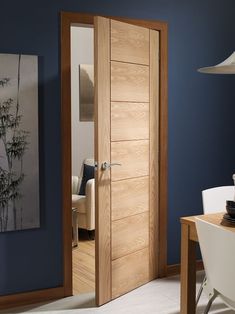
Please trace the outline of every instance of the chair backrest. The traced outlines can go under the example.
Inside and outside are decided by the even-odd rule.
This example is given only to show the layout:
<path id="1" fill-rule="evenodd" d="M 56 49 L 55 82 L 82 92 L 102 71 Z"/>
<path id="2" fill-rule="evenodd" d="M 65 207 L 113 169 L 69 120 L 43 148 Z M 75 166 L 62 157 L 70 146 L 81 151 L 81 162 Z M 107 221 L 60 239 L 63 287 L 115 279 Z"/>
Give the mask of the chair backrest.
<path id="1" fill-rule="evenodd" d="M 233 302 L 228 302 L 230 300 L 235 302 L 235 291 L 234 287 L 235 277 L 235 255 L 234 251 L 235 245 L 235 231 L 226 230 L 224 227 L 215 225 L 207 222 L 199 218 L 196 218 L 196 224 L 197 232 L 205 269 L 207 278 L 211 287 L 221 294 L 231 306 Z"/>
<path id="2" fill-rule="evenodd" d="M 226 204 L 226 200 L 234 200 L 234 186 L 219 186 L 221 187 L 216 187 L 204 190 L 202 192 L 203 209 L 204 213 L 210 213 L 221 212 L 225 210 Z"/>
<path id="3" fill-rule="evenodd" d="M 94 166 L 94 159 L 92 158 L 86 158 L 88 159 L 84 159 L 81 169 L 80 176 L 82 179 L 83 175 L 84 164 L 91 166 Z"/>
<path id="4" fill-rule="evenodd" d="M 84 160 L 83 164 L 90 165 L 90 166 L 94 166 L 94 159 L 92 158 L 88 158 Z"/>

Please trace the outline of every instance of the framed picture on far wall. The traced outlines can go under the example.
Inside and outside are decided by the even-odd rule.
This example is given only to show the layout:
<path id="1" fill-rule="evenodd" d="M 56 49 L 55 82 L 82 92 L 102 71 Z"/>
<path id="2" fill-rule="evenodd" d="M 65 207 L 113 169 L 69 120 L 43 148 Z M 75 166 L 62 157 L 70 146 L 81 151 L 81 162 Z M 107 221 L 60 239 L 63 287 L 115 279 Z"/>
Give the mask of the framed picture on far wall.
<path id="1" fill-rule="evenodd" d="M 94 121 L 94 66 L 90 64 L 80 64 L 79 67 L 79 120 L 82 121 Z"/>

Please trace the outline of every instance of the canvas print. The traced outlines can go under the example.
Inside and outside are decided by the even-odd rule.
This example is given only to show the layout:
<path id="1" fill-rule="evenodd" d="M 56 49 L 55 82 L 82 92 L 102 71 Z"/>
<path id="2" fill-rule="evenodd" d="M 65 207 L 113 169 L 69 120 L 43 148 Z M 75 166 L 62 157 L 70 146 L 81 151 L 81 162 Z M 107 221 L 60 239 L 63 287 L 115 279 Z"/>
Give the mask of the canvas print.
<path id="1" fill-rule="evenodd" d="M 38 60 L 37 56 L 10 54 L 0 54 L 0 232 L 36 228 L 40 226 L 39 197 L 39 164 L 38 141 Z"/>
<path id="2" fill-rule="evenodd" d="M 94 121 L 94 66 L 89 64 L 80 64 L 79 67 L 79 102 L 80 104 L 79 109 L 80 121 Z"/>

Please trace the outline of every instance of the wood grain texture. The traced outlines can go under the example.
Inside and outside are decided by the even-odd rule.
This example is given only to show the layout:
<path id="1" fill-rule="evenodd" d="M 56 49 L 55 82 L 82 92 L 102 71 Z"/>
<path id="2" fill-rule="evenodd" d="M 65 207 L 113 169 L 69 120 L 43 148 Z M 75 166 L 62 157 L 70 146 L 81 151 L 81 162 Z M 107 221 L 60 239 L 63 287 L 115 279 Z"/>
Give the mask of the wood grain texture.
<path id="1" fill-rule="evenodd" d="M 64 296 L 64 288 L 65 287 L 62 286 L 54 288 L 40 290 L 32 291 L 10 295 L 2 296 L 0 298 L 0 309 L 1 309 L 14 308 L 12 307 L 27 305 L 37 303 L 44 302 L 61 298 L 65 297 Z"/>
<path id="2" fill-rule="evenodd" d="M 94 32 L 95 40 L 95 159 L 100 166 L 102 162 L 110 160 L 110 61 L 110 22 L 108 18 L 95 17 L 95 34 Z M 96 281 L 96 301 L 99 306 L 111 300 L 111 239 L 110 224 L 111 216 L 110 209 L 111 205 L 110 196 L 110 171 L 102 171 L 99 166 L 96 172 L 95 181 L 96 179 L 96 201 L 95 205 L 96 211 Z"/>
<path id="3" fill-rule="evenodd" d="M 234 224 L 232 223 L 226 222 L 228 221 L 223 220 L 223 216 L 226 212 L 224 210 L 224 212 L 208 214 L 198 216 L 198 218 L 207 222 L 215 225 L 228 231 L 233 232 L 235 233 L 235 231 Z M 195 229 L 196 231 L 196 227 L 194 223 Z M 191 229 L 193 229 L 192 227 Z"/>
<path id="4" fill-rule="evenodd" d="M 189 229 L 190 234 L 189 235 L 189 239 L 196 242 L 199 242 L 197 232 L 196 227 L 192 228 Z"/>
<path id="5" fill-rule="evenodd" d="M 148 246 L 149 244 L 149 212 L 143 213 L 128 217 L 118 220 L 112 222 L 112 258 L 113 260 L 124 256 L 125 255 L 129 254 Z"/>
<path id="6" fill-rule="evenodd" d="M 181 217 L 180 221 L 182 222 L 180 223 L 184 223 L 188 225 L 189 227 L 189 239 L 194 241 L 198 242 L 198 239 L 196 227 L 195 220 L 197 216 L 190 216 L 188 217 Z M 219 219 L 220 222 L 222 218 L 220 215 L 216 217 L 220 218 Z M 217 212 L 216 215 L 218 215 Z M 199 217 L 201 217 L 200 215 Z"/>
<path id="7" fill-rule="evenodd" d="M 122 101 L 129 102 L 127 101 L 138 102 L 149 102 L 149 67 L 147 66 L 132 64 L 117 62 L 111 61 L 111 101 Z"/>
<path id="8" fill-rule="evenodd" d="M 111 20 L 111 60 L 135 63 L 149 65 L 149 29 L 129 24 L 125 24 L 119 21 Z"/>
<path id="9" fill-rule="evenodd" d="M 146 20 L 133 19 L 122 17 L 113 16 L 109 16 L 110 19 L 115 20 L 129 24 L 148 28 L 149 29 L 157 30 L 163 32 L 167 31 L 168 24 L 164 21 Z"/>
<path id="10" fill-rule="evenodd" d="M 112 167 L 111 173 L 111 177 L 112 181 L 115 181 L 130 178 L 145 176 L 149 174 L 149 140 L 137 140 L 139 141 L 134 141 L 112 142 L 111 145 L 111 159 L 112 163 L 121 163 L 121 166 Z"/>
<path id="11" fill-rule="evenodd" d="M 159 143 L 160 147 L 159 158 L 159 179 L 160 177 L 159 186 L 159 258 L 158 269 L 160 278 L 166 276 L 167 268 L 167 211 L 168 203 L 167 205 L 168 185 L 168 146 L 168 26 L 167 22 L 161 21 L 131 19 L 122 17 L 110 17 L 110 18 L 124 22 L 152 29 L 160 32 L 160 62 L 159 66 L 160 70 L 160 84 L 159 107 Z"/>
<path id="12" fill-rule="evenodd" d="M 137 178 L 124 180 L 120 181 L 112 182 L 111 189 L 112 211 L 112 220 L 116 220 L 119 219 L 144 212 L 149 210 L 149 177 L 148 176 L 144 177 Z"/>
<path id="13" fill-rule="evenodd" d="M 137 287 L 146 283 L 149 279 L 149 253 L 148 248 L 144 248 L 146 249 L 141 250 L 118 259 L 112 262 L 112 298 L 115 298 Z"/>
<path id="14" fill-rule="evenodd" d="M 185 224 L 189 226 L 190 231 L 189 236 L 190 240 L 192 240 L 198 242 L 198 239 L 196 227 L 196 218 L 198 218 L 207 222 L 215 225 L 231 232 L 235 232 L 234 224 L 228 222 L 223 219 L 223 214 L 224 216 L 225 212 L 219 212 L 221 213 L 216 213 L 200 215 L 185 217 L 181 217 L 181 224 Z"/>
<path id="15" fill-rule="evenodd" d="M 168 199 L 167 194 L 168 196 L 168 33 L 167 24 L 162 23 L 162 28 L 150 27 L 156 30 L 160 30 L 160 62 L 159 66 L 160 74 L 159 114 L 159 145 L 160 149 L 159 156 L 159 221 L 159 242 L 158 273 L 159 277 L 163 277 L 166 276 L 167 256 L 167 225 Z"/>
<path id="16" fill-rule="evenodd" d="M 172 265 L 167 265 L 167 277 L 179 275 L 181 271 L 180 272 L 181 264 L 174 264 Z M 196 271 L 200 271 L 205 269 L 204 268 L 203 261 L 201 260 L 197 260 L 196 263 Z"/>
<path id="17" fill-rule="evenodd" d="M 150 160 L 149 158 L 150 166 L 150 206 L 150 245 L 149 249 L 150 255 L 150 281 L 158 277 L 158 263 L 159 245 L 155 245 L 159 242 L 159 149 L 160 151 L 159 142 L 159 33 L 156 31 L 150 30 Z"/>
<path id="18" fill-rule="evenodd" d="M 185 224 L 181 224 L 181 299 L 180 314 L 191 314 L 195 313 L 196 303 L 195 305 L 196 295 L 196 242 L 190 240 L 189 237 L 190 232 L 189 231 L 189 226 Z"/>
<path id="19" fill-rule="evenodd" d="M 72 264 L 71 260 L 72 256 L 71 249 L 71 193 L 70 189 L 71 177 L 71 115 L 71 104 L 70 100 L 71 94 L 70 67 L 70 25 L 73 23 L 90 25 L 94 23 L 94 15 L 71 12 L 62 12 L 61 17 L 61 131 L 61 135 L 62 145 L 67 149 L 62 149 L 62 174 L 63 178 L 62 182 L 63 212 L 63 254 L 64 276 L 64 286 L 53 289 L 53 291 L 58 291 L 65 296 L 71 295 L 72 287 Z M 160 173 L 160 192 L 159 196 L 160 200 L 159 217 L 160 224 L 159 228 L 160 243 L 159 268 L 159 276 L 166 276 L 166 256 L 167 248 L 166 243 L 167 205 L 167 118 L 167 59 L 167 22 L 131 19 L 119 17 L 109 17 L 127 23 L 158 30 L 160 34 L 160 103 L 160 161 L 159 169 Z M 43 296 L 46 301 L 47 295 L 51 293 L 46 289 L 41 292 L 25 293 L 23 299 L 30 303 L 37 302 Z M 21 303 L 21 294 L 0 297 L 0 303 L 3 307 L 8 305 L 15 306 Z M 99 232 L 96 229 L 96 234 Z"/>
<path id="20" fill-rule="evenodd" d="M 149 139 L 149 103 L 139 103 L 117 102 L 111 102 L 111 141 L 131 140 L 138 139 Z"/>
<path id="21" fill-rule="evenodd" d="M 94 292 L 95 290 L 95 240 L 85 240 L 80 237 L 78 247 L 74 248 L 73 251 L 73 295 L 77 295 L 83 293 Z"/>

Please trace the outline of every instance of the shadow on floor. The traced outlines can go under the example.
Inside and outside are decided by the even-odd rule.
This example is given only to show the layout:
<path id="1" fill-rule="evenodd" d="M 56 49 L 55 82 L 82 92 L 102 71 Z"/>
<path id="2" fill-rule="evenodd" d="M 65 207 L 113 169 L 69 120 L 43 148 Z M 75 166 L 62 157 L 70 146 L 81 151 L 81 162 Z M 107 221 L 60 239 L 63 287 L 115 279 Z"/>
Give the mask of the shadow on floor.
<path id="1" fill-rule="evenodd" d="M 227 308 L 225 304 L 223 304 L 219 303 L 221 304 L 216 304 L 212 305 L 210 312 L 212 314 L 234 314 L 235 312 L 235 311 L 231 310 L 232 309 Z M 196 314 L 203 314 L 205 309 L 205 306 L 207 305 L 199 305 L 197 308 Z M 169 314 L 180 314 L 180 312 L 179 311 L 169 312 Z"/>
<path id="2" fill-rule="evenodd" d="M 64 311 L 68 310 L 85 309 L 91 309 L 96 307 L 95 300 L 95 294 L 93 293 L 88 293 L 90 294 L 85 294 L 77 296 L 69 297 L 58 300 L 45 303 L 36 304 L 18 307 L 13 309 L 6 310 L 2 310 L 1 309 L 0 314 L 18 314 L 26 312 L 29 313 L 36 313 L 47 312 L 52 313 L 55 311 Z"/>

